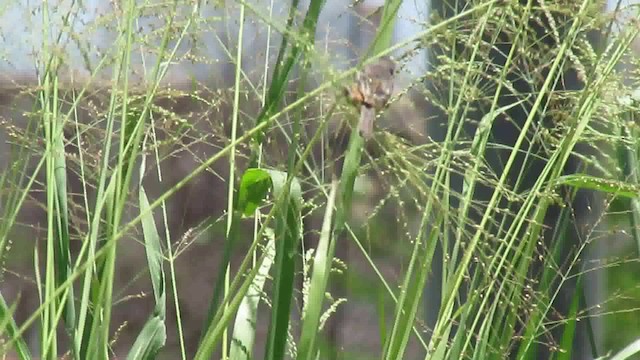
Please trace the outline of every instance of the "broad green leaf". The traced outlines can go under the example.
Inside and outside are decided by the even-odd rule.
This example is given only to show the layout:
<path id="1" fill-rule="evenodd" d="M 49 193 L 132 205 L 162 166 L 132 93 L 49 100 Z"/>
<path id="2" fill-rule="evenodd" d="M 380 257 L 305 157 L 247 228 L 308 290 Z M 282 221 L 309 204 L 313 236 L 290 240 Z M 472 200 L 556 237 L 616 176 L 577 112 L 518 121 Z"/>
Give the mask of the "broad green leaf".
<path id="1" fill-rule="evenodd" d="M 242 212 L 246 216 L 252 215 L 255 211 L 263 202 L 269 191 L 273 190 L 276 199 L 282 192 L 287 180 L 287 174 L 283 171 L 254 168 L 250 168 L 245 171 L 242 177 L 238 193 L 237 210 Z M 297 207 L 302 205 L 302 193 L 300 183 L 295 179 L 291 184 L 290 197 Z"/>
<path id="2" fill-rule="evenodd" d="M 239 188 L 238 193 L 237 209 L 245 216 L 251 216 L 263 201 L 272 185 L 271 179 L 269 174 L 266 170 L 254 168 L 251 168 L 246 170 L 242 177 Z"/>
<path id="3" fill-rule="evenodd" d="M 155 359 L 157 352 L 165 345 L 166 339 L 166 328 L 164 319 L 157 316 L 152 316 L 145 324 L 132 347 L 127 357 L 128 360 L 132 360 L 136 359 L 147 360 Z"/>

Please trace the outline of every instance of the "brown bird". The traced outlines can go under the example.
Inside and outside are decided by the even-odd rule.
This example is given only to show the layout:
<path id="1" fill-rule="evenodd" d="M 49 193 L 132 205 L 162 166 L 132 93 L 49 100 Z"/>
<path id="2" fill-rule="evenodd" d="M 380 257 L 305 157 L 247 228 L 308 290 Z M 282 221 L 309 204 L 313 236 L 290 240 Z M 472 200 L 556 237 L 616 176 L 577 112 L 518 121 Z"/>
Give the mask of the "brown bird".
<path id="1" fill-rule="evenodd" d="M 366 139 L 370 139 L 373 134 L 373 123 L 376 115 L 376 111 L 383 109 L 392 95 L 394 78 L 396 68 L 396 64 L 389 56 L 383 56 L 376 61 L 365 66 L 356 76 L 356 83 L 352 85 L 348 91 L 351 101 L 360 106 L 360 117 L 358 125 L 359 134 Z"/>

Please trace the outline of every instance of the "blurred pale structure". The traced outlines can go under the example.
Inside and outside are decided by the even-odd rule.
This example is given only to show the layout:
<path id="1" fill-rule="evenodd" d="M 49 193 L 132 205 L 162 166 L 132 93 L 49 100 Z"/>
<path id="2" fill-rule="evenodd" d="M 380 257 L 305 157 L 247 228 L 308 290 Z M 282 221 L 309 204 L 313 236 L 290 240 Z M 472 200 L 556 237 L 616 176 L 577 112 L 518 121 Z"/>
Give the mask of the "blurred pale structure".
<path id="1" fill-rule="evenodd" d="M 113 54 L 124 16 L 126 1 L 82 0 L 23 1 L 19 0 L 0 4 L 0 81 L 15 80 L 34 82 L 37 77 L 38 59 L 46 58 L 45 43 L 62 58 L 61 77 L 73 76 L 77 80 L 88 78 L 105 54 Z M 187 1 L 179 1 L 174 22 L 174 36 L 182 31 L 186 33 L 176 54 L 181 61 L 171 64 L 165 82 L 190 82 L 194 79 L 206 82 L 212 73 L 225 74 L 228 66 L 232 66 L 239 29 L 239 3 L 232 1 Z M 339 69 L 351 65 L 372 38 L 374 27 L 364 16 L 372 13 L 384 2 L 380 0 L 356 2 L 353 6 L 350 1 L 328 0 L 320 17 L 316 37 L 316 50 Z M 263 73 L 268 34 L 267 18 L 273 19 L 269 45 L 271 62 L 275 57 L 281 38 L 275 29 L 284 27 L 288 13 L 289 1 L 273 0 L 252 0 L 246 8 L 246 20 L 244 26 L 243 67 L 250 74 L 255 73 L 257 77 Z M 169 21 L 164 16 L 173 12 L 171 2 L 137 0 L 137 4 L 145 3 L 134 25 L 136 32 L 131 54 L 132 67 L 138 76 L 143 77 L 151 71 L 155 62 L 154 54 L 161 41 L 165 24 Z M 399 42 L 426 27 L 428 2 L 420 1 L 404 1 L 399 11 L 395 32 L 395 41 Z M 406 67 L 407 73 L 418 74 L 425 68 L 426 56 L 423 51 L 410 59 Z M 98 77 L 111 78 L 110 68 L 106 65 Z M 306 12 L 309 0 L 301 2 L 299 13 Z"/>

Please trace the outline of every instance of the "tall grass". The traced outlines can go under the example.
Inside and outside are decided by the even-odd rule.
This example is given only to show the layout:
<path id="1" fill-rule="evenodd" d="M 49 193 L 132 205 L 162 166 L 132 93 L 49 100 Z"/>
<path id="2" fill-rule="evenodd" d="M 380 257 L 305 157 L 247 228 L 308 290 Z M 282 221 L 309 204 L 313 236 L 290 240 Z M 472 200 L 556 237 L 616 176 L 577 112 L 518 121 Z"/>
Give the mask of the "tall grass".
<path id="1" fill-rule="evenodd" d="M 0 297 L 2 351 L 22 359 L 61 357 L 81 359 L 131 358 L 325 359 L 337 351 L 347 358 L 424 359 L 567 358 L 584 356 L 584 347 L 594 358 L 622 350 L 616 358 L 631 358 L 639 351 L 630 328 L 627 348 L 602 348 L 591 320 L 605 317 L 607 304 L 624 299 L 625 293 L 610 293 L 597 307 L 587 308 L 588 273 L 636 262 L 638 254 L 593 267 L 588 250 L 596 243 L 610 243 L 616 221 L 637 241 L 637 138 L 634 114 L 638 111 L 636 68 L 632 47 L 639 30 L 630 21 L 617 28 L 596 2 L 539 2 L 468 1 L 438 15 L 420 32 L 394 43 L 393 34 L 401 0 L 386 0 L 374 38 L 355 67 L 339 72 L 327 65 L 334 60 L 316 42 L 327 1 L 311 0 L 307 7 L 291 0 L 284 20 L 275 15 L 276 3 L 221 3 L 227 18 L 206 18 L 199 2 L 173 1 L 158 8 L 166 22 L 148 37 L 138 33 L 139 22 L 155 7 L 130 0 L 121 3 L 111 25 L 117 38 L 80 86 L 65 81 L 63 66 L 68 59 L 59 52 L 72 27 L 52 33 L 51 9 L 45 4 L 41 10 L 45 41 L 39 54 L 37 84 L 18 88 L 34 105 L 23 125 L 17 117 L 2 122 L 11 140 L 8 165 L 0 174 L 0 258 L 8 259 L 12 252 L 33 253 L 34 281 L 39 304 L 26 315 L 19 313 L 21 298 Z M 402 68 L 413 55 L 412 49 L 431 49 L 431 69 L 400 90 L 378 121 L 375 139 L 368 143 L 350 128 L 359 117 L 340 91 L 360 67 L 383 55 L 394 54 Z M 218 31 L 237 19 L 237 33 L 223 44 L 234 74 L 228 90 L 204 84 L 179 87 L 166 86 L 165 78 L 175 64 L 198 57 L 182 49 L 209 26 Z M 367 344 L 376 344 L 357 354 L 329 340 L 327 326 L 347 327 L 337 310 L 350 304 L 359 286 L 365 303 L 377 305 L 371 315 L 380 329 L 366 329 Z M 225 199 L 208 218 L 180 233 L 174 232 L 184 216 L 170 205 L 198 180 L 217 178 L 197 200 L 210 203 L 215 194 Z M 15 239 L 32 199 L 46 214 L 33 249 Z M 198 256 L 194 250 L 207 253 L 207 291 L 184 285 L 197 280 L 179 276 Z M 137 297 L 128 292 L 144 282 L 149 304 L 144 323 L 131 326 L 126 320 Z M 134 249 L 143 250 L 145 263 L 136 265 L 137 276 L 123 280 L 120 273 Z M 258 82 L 246 61 L 262 51 L 267 55 Z M 330 293 L 343 279 L 356 279 L 345 299 Z M 267 30 L 264 45 L 247 36 L 255 21 Z M 371 179 L 382 195 L 363 196 L 359 185 Z M 409 135 L 385 131 L 385 118 L 408 129 Z M 137 72 L 131 54 L 144 47 L 142 73 Z M 339 247 L 357 249 L 357 256 L 337 259 Z M 579 210 L 586 189 L 598 200 Z M 194 159 L 198 161 L 184 175 L 173 169 Z M 191 300 L 202 299 L 197 316 L 189 316 Z M 74 4 L 64 18 L 71 23 L 82 5 Z M 440 137 L 425 131 L 440 117 Z M 209 245 L 193 240 L 197 234 L 217 238 Z M 562 87 L 574 73 L 578 86 Z M 599 32 L 601 43 L 592 43 L 593 32 Z M 616 310 L 636 314 L 632 307 Z"/>

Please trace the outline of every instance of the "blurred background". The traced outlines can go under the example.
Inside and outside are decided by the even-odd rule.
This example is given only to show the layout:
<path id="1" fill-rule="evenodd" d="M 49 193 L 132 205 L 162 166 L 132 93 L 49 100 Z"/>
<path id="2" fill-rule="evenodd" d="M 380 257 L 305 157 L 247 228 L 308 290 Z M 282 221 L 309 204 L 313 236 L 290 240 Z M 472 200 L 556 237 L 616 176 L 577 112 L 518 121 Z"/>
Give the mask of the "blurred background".
<path id="1" fill-rule="evenodd" d="M 167 68 L 157 99 L 156 126 L 162 130 L 160 137 L 164 143 L 161 182 L 154 169 L 144 179 L 152 201 L 229 143 L 238 32 L 243 29 L 242 81 L 246 90 L 241 96 L 240 127 L 249 129 L 262 108 L 260 95 L 274 64 L 291 3 L 277 0 L 251 0 L 241 28 L 239 1 L 214 0 L 206 2 L 179 2 L 173 25 L 175 33 L 187 32 L 176 50 L 175 61 L 161 65 Z M 99 164 L 104 125 L 99 120 L 108 105 L 113 62 L 100 63 L 116 42 L 124 2 L 92 0 L 51 0 L 47 2 L 11 1 L 0 4 L 0 171 L 9 171 L 13 145 L 28 145 L 20 135 L 29 126 L 39 99 L 33 94 L 40 84 L 41 70 L 52 52 L 60 55 L 59 77 L 69 106 L 80 89 L 90 84 L 77 114 L 83 139 L 65 146 L 70 159 L 85 154 L 85 162 Z M 348 267 L 331 290 L 334 296 L 347 298 L 330 319 L 325 347 L 339 349 L 334 356 L 346 359 L 373 359 L 379 348 L 379 285 L 370 267 L 371 260 L 394 287 L 399 284 L 411 256 L 405 235 L 419 233 L 420 208 L 407 205 L 408 195 L 379 169 L 369 168 L 357 182 L 358 195 L 352 210 L 354 230 L 365 240 L 367 258 L 354 242 L 343 241 L 337 255 Z M 581 237 L 583 227 L 596 234 L 585 255 L 585 306 L 599 352 L 616 351 L 637 338 L 640 330 L 640 270 L 627 219 L 596 193 L 584 191 L 577 199 L 579 209 L 573 219 L 576 239 Z M 220 162 L 197 176 L 168 200 L 167 236 L 177 245 L 176 277 L 188 356 L 196 348 L 222 256 L 229 166 Z M 412 43 L 398 47 L 391 53 L 401 64 L 396 85 L 397 98 L 376 126 L 416 145 L 439 139 L 447 118 L 425 95 L 434 86 L 425 75 L 443 64 L 437 59 L 438 44 L 418 46 Z M 313 89 L 334 74 L 355 67 L 367 51 L 379 26 L 383 0 L 327 0 L 319 19 L 315 39 L 316 61 L 311 66 L 312 77 L 303 86 Z M 43 178 L 37 177 L 12 229 L 1 265 L 0 290 L 8 304 L 18 300 L 14 315 L 17 323 L 25 321 L 40 304 L 34 269 L 44 259 L 41 243 L 46 237 L 46 210 Z M 135 231 L 119 242 L 113 308 L 113 351 L 119 358 L 125 355 L 154 307 L 144 247 Z M 136 37 L 130 48 L 131 89 L 146 89 L 168 19 L 163 14 L 173 11 L 173 3 L 152 0 L 140 3 L 142 11 L 135 21 Z M 398 11 L 392 42 L 396 45 L 425 31 L 435 19 L 439 21 L 465 9 L 464 3 L 404 0 Z M 424 293 L 420 313 L 427 330 L 439 311 L 440 274 L 436 266 Z M 158 359 L 179 359 L 174 308 L 170 305 L 167 316 L 168 341 Z M 69 165 L 68 194 L 79 204 L 96 189 L 83 187 L 78 166 Z M 335 91 L 323 95 L 308 110 L 307 131 L 315 129 L 317 118 L 335 98 Z M 69 209 L 77 243 L 88 225 L 80 206 Z M 305 226 L 305 239 L 313 243 L 323 213 L 311 211 Z M 592 2 L 604 12 L 621 17 L 633 15 L 614 11 L 631 5 L 610 0 L 606 3 Z M 287 149 L 276 141 L 267 146 L 271 164 L 286 160 Z M 573 358 L 590 358 L 589 340 L 583 331 Z M 34 356 L 40 346 L 37 327 L 30 327 L 25 335 Z M 423 349 L 412 339 L 405 359 L 424 358 Z M 231 259 L 235 267 L 242 260 L 250 243 L 241 243 Z M 257 344 L 264 344 L 268 318 L 258 324 Z M 384 153 L 384 145 L 369 145 L 364 159 Z M 239 165 L 248 163 L 248 149 L 238 149 Z M 33 157 L 23 170 L 28 173 L 36 168 L 39 158 Z M 43 26 L 43 6 L 47 6 L 51 26 Z M 320 168 L 312 169 L 328 183 L 329 173 Z M 137 215 L 133 206 L 124 215 L 124 221 Z M 305 196 L 313 197 L 313 185 L 305 187 Z M 298 6 L 301 13 L 310 5 L 302 0 Z M 513 136 L 495 129 L 497 138 Z M 197 101 L 190 94 L 197 94 L 205 100 Z M 598 154 L 591 146 L 584 153 Z M 284 102 L 294 101 L 292 93 Z M 299 85 L 293 80 L 290 91 Z M 567 80 L 567 89 L 575 87 Z M 72 245 L 72 254 L 80 245 Z"/>

